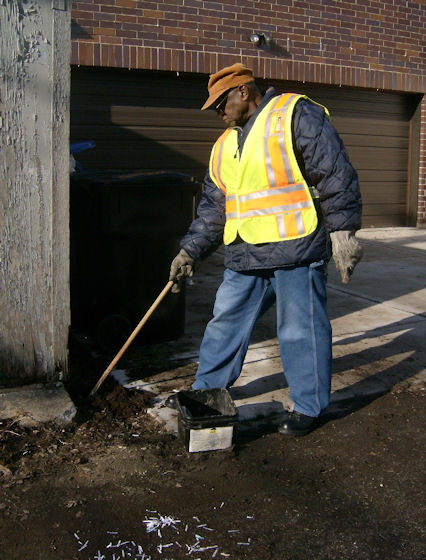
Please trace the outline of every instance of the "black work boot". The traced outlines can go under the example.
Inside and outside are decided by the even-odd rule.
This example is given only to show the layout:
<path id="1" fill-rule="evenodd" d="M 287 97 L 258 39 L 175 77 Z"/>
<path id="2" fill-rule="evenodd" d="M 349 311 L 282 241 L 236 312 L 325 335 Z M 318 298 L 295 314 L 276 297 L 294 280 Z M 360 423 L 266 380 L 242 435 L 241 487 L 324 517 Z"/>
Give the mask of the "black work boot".
<path id="1" fill-rule="evenodd" d="M 296 411 L 288 413 L 287 417 L 282 424 L 278 428 L 279 433 L 286 435 L 301 436 L 305 435 L 312 431 L 318 426 L 320 421 L 319 418 L 305 415 Z"/>

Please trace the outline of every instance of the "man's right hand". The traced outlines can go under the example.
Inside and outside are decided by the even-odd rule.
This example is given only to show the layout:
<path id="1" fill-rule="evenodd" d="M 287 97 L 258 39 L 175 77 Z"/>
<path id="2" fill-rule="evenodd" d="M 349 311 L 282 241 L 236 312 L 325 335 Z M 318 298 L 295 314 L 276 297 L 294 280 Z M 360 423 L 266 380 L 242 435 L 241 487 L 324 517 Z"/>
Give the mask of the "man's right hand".
<path id="1" fill-rule="evenodd" d="M 179 293 L 181 288 L 181 284 L 184 277 L 192 277 L 194 272 L 194 266 L 195 260 L 188 255 L 184 249 L 181 249 L 177 256 L 174 259 L 171 264 L 169 280 L 174 282 L 174 285 L 171 290 L 174 293 Z"/>
<path id="2" fill-rule="evenodd" d="M 332 254 L 337 268 L 341 276 L 342 283 L 346 284 L 350 281 L 356 265 L 361 259 L 363 255 L 363 250 L 357 239 L 355 238 L 355 234 L 353 231 L 344 230 L 340 231 L 331 232 L 330 236 L 332 243 Z"/>

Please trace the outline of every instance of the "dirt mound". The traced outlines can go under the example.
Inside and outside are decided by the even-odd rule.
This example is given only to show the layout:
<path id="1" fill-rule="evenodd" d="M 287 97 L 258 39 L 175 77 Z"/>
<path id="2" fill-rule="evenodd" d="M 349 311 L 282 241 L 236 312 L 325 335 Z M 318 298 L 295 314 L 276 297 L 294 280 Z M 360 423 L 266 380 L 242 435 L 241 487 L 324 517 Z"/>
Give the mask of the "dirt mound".
<path id="1" fill-rule="evenodd" d="M 91 406 L 96 410 L 100 411 L 104 415 L 111 415 L 114 419 L 125 420 L 131 418 L 147 408 L 153 396 L 149 393 L 144 391 L 135 391 L 129 390 L 121 386 L 117 385 L 111 391 L 105 394 L 97 395 L 96 394 Z M 99 418 L 99 412 L 95 415 L 95 419 Z"/>
<path id="2" fill-rule="evenodd" d="M 147 434 L 158 431 L 158 427 L 153 419 L 145 413 L 152 396 L 149 392 L 129 390 L 109 382 L 90 404 L 87 398 L 84 412 L 79 406 L 80 417 L 76 423 L 66 428 L 62 428 L 54 424 L 49 424 L 36 428 L 28 428 L 20 427 L 13 422 L 0 422 L 0 480 L 8 485 L 20 483 L 24 480 L 53 472 L 61 464 L 75 465 L 87 463 L 93 453 L 107 453 L 109 444 L 128 441 L 134 432 L 142 432 Z"/>

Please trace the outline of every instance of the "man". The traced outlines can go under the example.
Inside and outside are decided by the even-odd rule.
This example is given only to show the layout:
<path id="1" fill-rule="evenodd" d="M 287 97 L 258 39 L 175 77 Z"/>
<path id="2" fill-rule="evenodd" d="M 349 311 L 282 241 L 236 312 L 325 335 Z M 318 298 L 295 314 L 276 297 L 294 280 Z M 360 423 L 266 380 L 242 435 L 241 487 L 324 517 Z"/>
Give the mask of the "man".
<path id="1" fill-rule="evenodd" d="M 342 142 L 329 120 L 327 109 L 303 96 L 295 94 L 279 95 L 270 87 L 263 96 L 256 85 L 251 70 L 237 63 L 210 76 L 208 87 L 209 96 L 202 109 L 213 108 L 228 126 L 213 147 L 197 216 L 181 242 L 181 250 L 171 264 L 170 279 L 176 282 L 175 292 L 184 276 L 192 276 L 195 261 L 205 258 L 223 242 L 225 246 L 225 266 L 224 279 L 217 293 L 212 319 L 207 326 L 200 349 L 199 365 L 192 389 L 229 388 L 240 374 L 253 328 L 259 316 L 275 302 L 277 315 L 277 332 L 284 371 L 294 406 L 278 429 L 282 434 L 303 435 L 315 428 L 329 403 L 331 378 L 331 329 L 326 306 L 326 267 L 332 253 L 344 283 L 348 282 L 363 252 L 353 234 L 361 226 L 361 201 L 357 174 L 350 163 Z"/>

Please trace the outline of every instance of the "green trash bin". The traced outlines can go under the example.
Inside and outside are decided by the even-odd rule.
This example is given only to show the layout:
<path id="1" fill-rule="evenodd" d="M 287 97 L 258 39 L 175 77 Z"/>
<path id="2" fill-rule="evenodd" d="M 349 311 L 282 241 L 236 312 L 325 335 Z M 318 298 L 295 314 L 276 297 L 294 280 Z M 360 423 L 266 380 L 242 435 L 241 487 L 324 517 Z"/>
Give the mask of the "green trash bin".
<path id="1" fill-rule="evenodd" d="M 72 329 L 78 332 L 87 332 L 95 336 L 101 348 L 107 350 L 116 348 L 123 342 L 140 320 L 168 281 L 170 263 L 179 250 L 179 242 L 192 220 L 201 185 L 192 176 L 173 172 L 96 172 L 84 171 L 71 178 L 71 295 Z M 150 343 L 176 339 L 183 334 L 185 318 L 185 290 L 178 294 L 169 293 L 137 337 L 138 343 Z"/>

